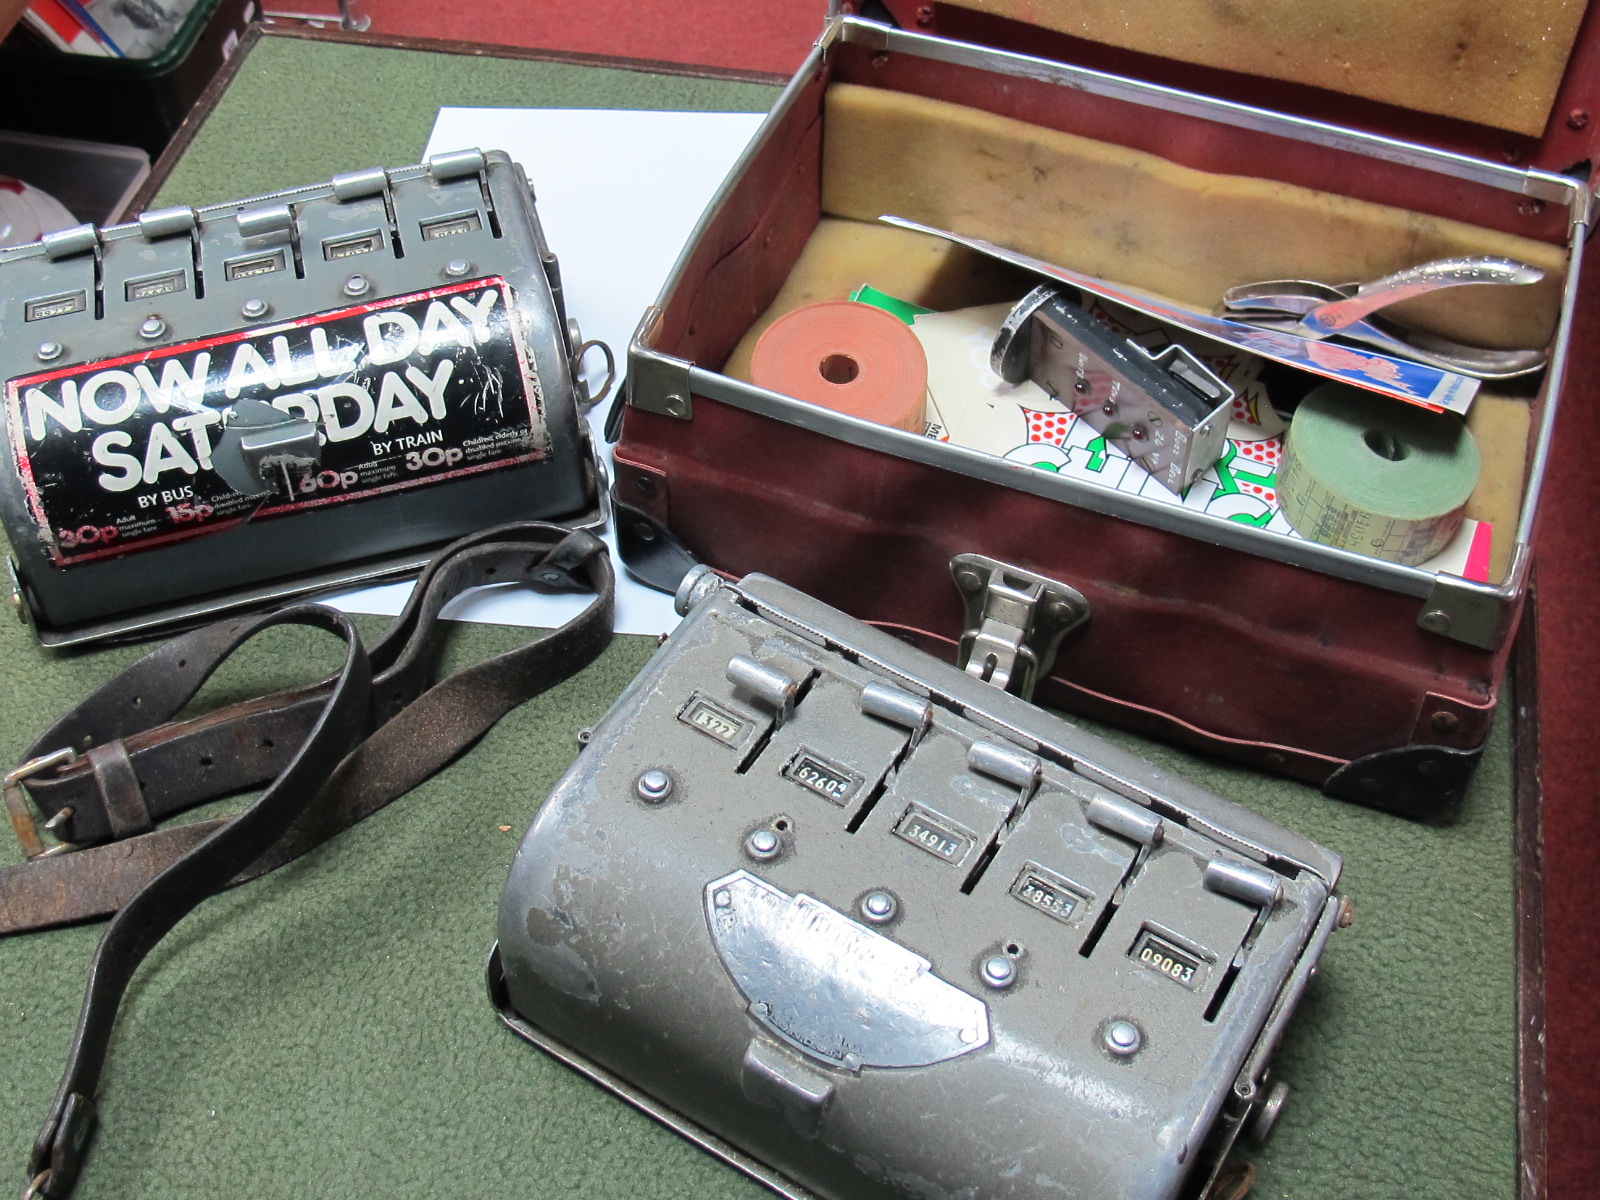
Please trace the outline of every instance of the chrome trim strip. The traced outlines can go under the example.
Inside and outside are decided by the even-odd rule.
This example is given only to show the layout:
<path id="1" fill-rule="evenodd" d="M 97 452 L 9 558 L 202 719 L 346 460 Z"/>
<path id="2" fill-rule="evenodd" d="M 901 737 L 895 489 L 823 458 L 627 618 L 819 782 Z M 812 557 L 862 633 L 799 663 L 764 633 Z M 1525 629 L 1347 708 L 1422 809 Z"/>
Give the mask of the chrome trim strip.
<path id="1" fill-rule="evenodd" d="M 1054 84 L 1147 107 L 1151 107 L 1441 173 L 1523 195 L 1569 205 L 1582 184 L 1565 176 L 1507 165 L 1156 84 L 1026 55 L 888 27 L 855 16 L 840 19 L 842 40 L 871 49 L 905 52 L 954 65 L 978 68 Z"/>
<path id="2" fill-rule="evenodd" d="M 1552 440 L 1565 370 L 1580 282 L 1585 239 L 1589 232 L 1588 213 L 1575 215 L 1569 249 L 1569 259 L 1563 294 L 1562 310 L 1543 386 L 1544 402 L 1541 424 L 1531 463 L 1516 535 L 1518 544 L 1531 544 L 1532 532 Z"/>

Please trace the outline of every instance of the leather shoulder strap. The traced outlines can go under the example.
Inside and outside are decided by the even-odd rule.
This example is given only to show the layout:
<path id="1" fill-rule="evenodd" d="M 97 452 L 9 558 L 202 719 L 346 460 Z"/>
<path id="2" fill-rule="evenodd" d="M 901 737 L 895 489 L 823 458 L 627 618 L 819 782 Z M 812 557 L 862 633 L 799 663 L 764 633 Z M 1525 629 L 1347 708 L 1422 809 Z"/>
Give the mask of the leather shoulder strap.
<path id="1" fill-rule="evenodd" d="M 510 709 L 564 679 L 599 655 L 611 638 L 614 582 L 605 546 L 594 536 L 540 523 L 500 527 L 455 543 L 426 568 L 406 608 L 368 655 L 347 616 L 318 605 L 297 605 L 263 617 L 226 621 L 183 636 L 137 661 L 51 727 L 34 749 L 54 745 L 70 751 L 73 799 L 104 815 L 106 835 L 133 834 L 96 846 L 43 856 L 0 872 L 0 933 L 115 912 L 92 961 L 84 1005 L 60 1088 L 30 1158 L 27 1196 L 64 1197 L 73 1187 L 96 1116 L 94 1097 L 118 1006 L 135 969 L 159 939 L 207 896 L 283 864 L 409 790 L 464 752 Z M 520 581 L 542 590 L 591 590 L 595 599 L 567 625 L 426 687 L 430 637 L 447 600 L 474 585 Z M 235 648 L 267 627 L 298 623 L 329 630 L 348 643 L 346 663 L 333 679 L 182 722 L 169 721 Z M 234 744 L 263 740 L 271 751 L 241 769 L 245 775 L 270 762 L 278 772 L 255 801 L 234 817 L 145 832 L 151 817 L 237 789 L 240 769 L 210 773 L 204 787 L 185 782 L 153 788 L 139 762 L 175 765 L 198 753 L 195 741 L 223 729 Z M 19 771 L 7 777 L 7 803 L 15 809 Z M 299 733 L 285 747 L 272 736 L 287 729 Z M 44 760 L 32 755 L 24 774 Z"/>
<path id="2" fill-rule="evenodd" d="M 132 805 L 106 788 L 107 779 L 133 779 L 146 825 L 208 801 L 264 784 L 281 772 L 322 708 L 329 682 L 244 701 L 193 719 L 171 721 L 221 662 L 217 652 L 245 622 L 233 620 L 195 630 L 155 650 L 98 689 L 41 735 L 6 781 L 5 799 L 31 861 L 0 870 L 0 935 L 99 917 L 117 911 L 142 885 L 221 823 L 210 820 L 119 838 L 116 813 Z M 613 574 L 603 543 L 593 535 L 540 522 L 498 527 L 453 543 L 425 568 L 406 607 L 371 648 L 374 679 L 365 725 L 374 734 L 401 713 L 408 713 L 403 729 L 376 741 L 340 773 L 340 788 L 295 824 L 284 845 L 241 873 L 234 883 L 269 870 L 376 810 L 458 756 L 506 712 L 585 666 L 609 644 L 613 622 Z M 595 598 L 575 619 L 425 691 L 442 609 L 455 595 L 488 582 L 520 584 L 545 592 L 589 591 Z M 24 786 L 51 831 L 64 839 L 68 852 L 42 846 L 21 792 Z M 118 775 L 95 765 L 102 747 L 129 766 Z"/>

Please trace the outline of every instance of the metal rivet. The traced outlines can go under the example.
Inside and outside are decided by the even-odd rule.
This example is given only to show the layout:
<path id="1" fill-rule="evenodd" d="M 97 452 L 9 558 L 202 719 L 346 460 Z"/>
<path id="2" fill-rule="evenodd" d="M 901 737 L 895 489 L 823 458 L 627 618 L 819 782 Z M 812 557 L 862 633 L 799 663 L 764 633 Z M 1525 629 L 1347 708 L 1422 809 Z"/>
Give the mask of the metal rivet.
<path id="1" fill-rule="evenodd" d="M 759 860 L 770 860 L 778 854 L 781 844 L 778 834 L 769 829 L 758 829 L 748 836 L 744 845 L 745 852 L 749 857 Z"/>
<path id="2" fill-rule="evenodd" d="M 243 317 L 250 320 L 257 320 L 266 316 L 270 311 L 270 305 L 265 301 L 259 298 L 253 298 L 244 302 L 240 310 Z"/>
<path id="3" fill-rule="evenodd" d="M 559 571 L 553 570 L 547 570 L 540 573 L 538 576 L 539 581 L 548 584 L 557 584 L 563 581 L 563 576 Z"/>
<path id="4" fill-rule="evenodd" d="M 1359 788 L 1364 791 L 1370 793 L 1380 791 L 1383 786 L 1382 782 L 1376 777 L 1372 776 L 1362 776 L 1357 782 Z"/>
<path id="5" fill-rule="evenodd" d="M 1058 597 L 1051 600 L 1046 607 L 1046 611 L 1051 620 L 1064 623 L 1073 620 L 1078 614 L 1077 606 L 1065 598 Z"/>
<path id="6" fill-rule="evenodd" d="M 64 352 L 64 347 L 59 343 L 52 341 L 47 341 L 40 344 L 36 351 L 36 357 L 41 361 L 51 361 L 61 356 Z"/>
<path id="7" fill-rule="evenodd" d="M 471 265 L 466 259 L 453 259 L 446 264 L 443 271 L 447 276 L 458 278 L 463 277 L 471 271 Z"/>
<path id="8" fill-rule="evenodd" d="M 1339 928 L 1348 928 L 1354 923 L 1354 910 L 1353 903 L 1347 898 L 1341 898 L 1341 906 L 1337 923 Z"/>
<path id="9" fill-rule="evenodd" d="M 886 891 L 876 890 L 865 895 L 860 902 L 860 911 L 863 918 L 869 922 L 876 924 L 884 924 L 894 919 L 898 911 L 898 903 L 894 896 Z"/>
<path id="10" fill-rule="evenodd" d="M 1142 1031 L 1133 1021 L 1121 1019 L 1111 1022 L 1106 1028 L 1104 1036 L 1104 1044 L 1111 1053 L 1120 1056 L 1131 1056 L 1141 1050 L 1143 1038 Z"/>
<path id="11" fill-rule="evenodd" d="M 979 1034 L 978 1030 L 971 1028 L 962 1028 L 958 1035 L 960 1040 L 965 1044 L 969 1045 L 974 1043 L 979 1039 Z"/>
<path id="12" fill-rule="evenodd" d="M 345 281 L 343 288 L 345 294 L 353 297 L 363 295 L 370 290 L 371 284 L 363 275 L 354 274 Z"/>
<path id="13" fill-rule="evenodd" d="M 1015 982 L 1017 975 L 1017 967 L 1014 959 L 1002 954 L 989 957 L 982 963 L 981 974 L 984 982 L 992 988 L 1001 989 L 1009 987 Z"/>
<path id="14" fill-rule="evenodd" d="M 955 581 L 959 589 L 964 592 L 973 593 L 982 589 L 984 581 L 978 572 L 968 569 L 956 571 Z"/>
<path id="15" fill-rule="evenodd" d="M 1460 725 L 1460 720 L 1456 714 L 1444 711 L 1439 711 L 1432 714 L 1430 722 L 1434 730 L 1440 733 L 1447 734 L 1456 732 Z"/>
<path id="16" fill-rule="evenodd" d="M 1567 124 L 1570 129 L 1577 131 L 1586 127 L 1590 119 L 1590 114 L 1587 109 L 1579 108 L 1570 109 L 1567 119 Z"/>
<path id="17" fill-rule="evenodd" d="M 686 416 L 688 409 L 687 401 L 684 396 L 677 394 L 669 394 L 665 399 L 665 407 L 668 414 L 677 417 Z"/>
<path id="18" fill-rule="evenodd" d="M 158 317 L 152 316 L 143 321 L 138 329 L 139 335 L 147 339 L 161 338 L 167 331 L 167 324 Z"/>
<path id="19" fill-rule="evenodd" d="M 1438 609 L 1425 612 L 1419 619 L 1419 625 L 1427 631 L 1437 633 L 1445 633 L 1451 628 L 1451 619 L 1448 613 Z"/>
<path id="20" fill-rule="evenodd" d="M 714 894 L 714 902 L 716 907 L 723 908 L 731 907 L 732 901 L 731 893 L 725 889 L 721 889 Z"/>
<path id="21" fill-rule="evenodd" d="M 642 773 L 636 782 L 635 788 L 636 794 L 642 801 L 651 804 L 660 804 L 670 797 L 674 790 L 674 784 L 669 772 L 659 768 L 652 768 Z"/>

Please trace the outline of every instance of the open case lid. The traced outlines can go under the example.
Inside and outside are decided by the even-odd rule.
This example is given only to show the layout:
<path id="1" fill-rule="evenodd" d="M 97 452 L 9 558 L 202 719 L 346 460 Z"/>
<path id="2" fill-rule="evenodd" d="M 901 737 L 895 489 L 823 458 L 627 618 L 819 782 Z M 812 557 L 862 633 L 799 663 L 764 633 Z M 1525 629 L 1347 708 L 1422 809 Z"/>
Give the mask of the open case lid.
<path id="1" fill-rule="evenodd" d="M 910 0 L 846 0 L 841 9 L 890 14 L 902 27 L 1132 77 L 1510 164 L 1591 177 L 1600 124 L 1600 5 L 1587 12 L 1585 0 L 1436 0 L 1412 6 L 1385 0 L 1131 0 L 962 0 L 947 4 Z"/>

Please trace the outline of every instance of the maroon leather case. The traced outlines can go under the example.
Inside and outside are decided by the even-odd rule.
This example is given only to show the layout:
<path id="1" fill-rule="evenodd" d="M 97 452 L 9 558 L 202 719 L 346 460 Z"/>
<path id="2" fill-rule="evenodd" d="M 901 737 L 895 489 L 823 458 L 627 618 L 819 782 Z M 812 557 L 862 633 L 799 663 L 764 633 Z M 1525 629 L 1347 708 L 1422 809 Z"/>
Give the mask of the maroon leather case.
<path id="1" fill-rule="evenodd" d="M 1320 784 L 1329 794 L 1415 816 L 1436 815 L 1458 799 L 1488 733 L 1524 593 L 1537 498 L 1568 346 L 1596 333 L 1595 283 L 1579 271 L 1591 196 L 1586 93 L 1596 90 L 1588 15 L 1545 137 L 1535 139 L 1308 88 L 1114 50 L 956 8 L 908 9 L 904 32 L 838 16 L 723 189 L 631 347 L 628 385 L 614 413 L 618 536 L 630 570 L 666 588 L 695 560 L 733 577 L 760 570 L 943 655 L 955 653 L 971 623 L 950 560 L 974 552 L 1079 590 L 1092 617 L 1064 639 L 1034 699 Z M 1534 400 L 1522 518 L 1508 578 L 1497 587 L 1285 555 L 1277 544 L 1132 515 L 1053 481 L 990 471 L 912 434 L 879 435 L 717 373 L 752 322 L 771 304 L 819 219 L 824 91 L 838 81 L 916 93 L 1135 148 L 1199 170 L 1270 178 L 1569 246 L 1570 277 L 1551 369 Z M 978 44 L 1064 65 L 1057 74 L 1003 54 L 988 63 Z M 1165 101 L 1140 80 L 1188 90 Z"/>

